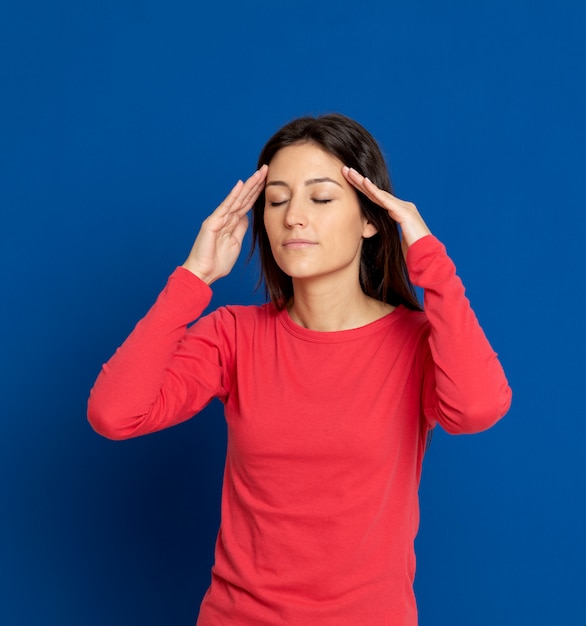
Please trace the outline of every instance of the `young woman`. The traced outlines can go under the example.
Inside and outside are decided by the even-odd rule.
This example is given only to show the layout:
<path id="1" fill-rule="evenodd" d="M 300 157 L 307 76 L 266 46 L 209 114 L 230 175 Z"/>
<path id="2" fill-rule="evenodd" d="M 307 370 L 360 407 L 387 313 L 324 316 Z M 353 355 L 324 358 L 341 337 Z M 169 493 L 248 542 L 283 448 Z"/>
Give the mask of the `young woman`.
<path id="1" fill-rule="evenodd" d="M 393 196 L 385 162 L 373 137 L 354 120 L 337 114 L 295 120 L 276 133 L 261 152 L 258 169 L 245 183 L 239 181 L 219 207 L 204 221 L 186 262 L 174 271 L 154 306 L 104 367 L 90 395 L 88 414 L 93 427 L 108 438 L 123 439 L 162 429 L 190 418 L 216 396 L 224 403 L 229 433 L 220 522 L 211 585 L 202 603 L 198 625 L 379 626 L 416 625 L 417 614 L 412 585 L 415 571 L 414 543 L 419 517 L 417 492 L 428 435 L 437 423 L 450 433 L 472 433 L 488 428 L 507 412 L 512 395 L 499 362 L 481 330 L 443 246 L 430 232 L 415 206 Z M 253 206 L 253 233 L 270 302 L 262 306 L 229 306 L 200 317 L 211 298 L 210 284 L 229 273 L 239 254 Z M 424 288 L 424 312 L 418 305 L 412 283 Z"/>

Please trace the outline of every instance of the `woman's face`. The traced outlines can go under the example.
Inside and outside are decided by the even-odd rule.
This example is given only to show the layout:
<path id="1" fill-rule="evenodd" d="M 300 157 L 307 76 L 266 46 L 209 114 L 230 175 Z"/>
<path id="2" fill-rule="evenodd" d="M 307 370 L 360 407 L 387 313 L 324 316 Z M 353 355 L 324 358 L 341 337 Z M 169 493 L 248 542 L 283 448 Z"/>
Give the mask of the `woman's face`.
<path id="1" fill-rule="evenodd" d="M 343 163 L 313 143 L 303 143 L 281 148 L 269 163 L 265 195 L 264 223 L 274 258 L 281 270 L 294 279 L 305 279 L 323 277 L 342 278 L 357 282 L 359 269 L 362 240 L 375 234 L 377 230 L 362 216 L 356 191 L 345 179 L 341 170 Z"/>

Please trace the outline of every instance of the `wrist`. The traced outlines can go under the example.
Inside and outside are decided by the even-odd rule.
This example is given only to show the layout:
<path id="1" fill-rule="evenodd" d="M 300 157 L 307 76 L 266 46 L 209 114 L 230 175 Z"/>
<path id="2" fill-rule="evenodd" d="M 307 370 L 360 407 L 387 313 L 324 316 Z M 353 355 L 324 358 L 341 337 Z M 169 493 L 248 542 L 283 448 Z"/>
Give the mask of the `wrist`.
<path id="1" fill-rule="evenodd" d="M 180 266 L 189 271 L 197 277 L 203 282 L 209 286 L 214 282 L 217 278 L 210 273 L 197 266 L 198 265 L 193 263 L 188 260 Z"/>
<path id="2" fill-rule="evenodd" d="M 408 248 L 417 241 L 427 236 L 432 234 L 428 227 L 423 223 L 415 225 L 411 225 L 407 228 L 403 226 L 401 227 L 403 239 Z"/>

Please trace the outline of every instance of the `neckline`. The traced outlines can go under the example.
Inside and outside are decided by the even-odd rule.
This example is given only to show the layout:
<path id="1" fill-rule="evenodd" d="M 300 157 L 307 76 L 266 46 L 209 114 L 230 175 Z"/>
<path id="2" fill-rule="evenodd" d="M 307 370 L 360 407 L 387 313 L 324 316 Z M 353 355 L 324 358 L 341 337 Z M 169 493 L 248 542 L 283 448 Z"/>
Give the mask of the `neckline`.
<path id="1" fill-rule="evenodd" d="M 277 316 L 280 322 L 288 333 L 300 339 L 316 343 L 338 343 L 347 341 L 351 341 L 363 338 L 395 323 L 399 318 L 404 316 L 408 309 L 402 305 L 397 305 L 394 310 L 374 321 L 362 326 L 350 329 L 335 331 L 321 331 L 308 329 L 296 323 L 291 317 L 286 308 L 278 311 Z"/>

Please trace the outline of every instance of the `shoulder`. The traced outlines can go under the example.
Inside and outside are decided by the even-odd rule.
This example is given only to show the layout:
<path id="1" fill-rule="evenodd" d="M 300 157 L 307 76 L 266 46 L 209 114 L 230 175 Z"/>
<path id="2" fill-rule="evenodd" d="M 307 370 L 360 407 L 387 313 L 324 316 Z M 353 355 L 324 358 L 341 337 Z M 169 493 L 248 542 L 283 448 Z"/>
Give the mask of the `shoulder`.
<path id="1" fill-rule="evenodd" d="M 417 354 L 424 355 L 428 352 L 430 331 L 431 327 L 426 315 L 423 311 L 415 311 L 407 308 L 401 304 L 392 315 L 399 314 L 388 338 L 391 344 L 415 356 Z"/>
<path id="2" fill-rule="evenodd" d="M 202 346 L 216 350 L 222 355 L 221 359 L 223 363 L 233 362 L 239 347 L 251 346 L 255 342 L 266 338 L 268 329 L 270 334 L 271 318 L 276 317 L 273 313 L 275 309 L 270 305 L 253 306 L 233 305 L 219 307 L 200 318 L 188 329 L 183 343 L 185 351 L 200 352 Z"/>
<path id="3" fill-rule="evenodd" d="M 229 318 L 239 325 L 255 324 L 276 319 L 278 312 L 272 303 L 266 303 L 261 305 L 229 305 L 219 308 L 216 312 L 224 318 Z"/>
<path id="4" fill-rule="evenodd" d="M 227 305 L 216 309 L 219 311 L 223 311 L 235 317 L 242 318 L 254 318 L 266 316 L 278 312 L 272 303 L 265 303 L 260 305 Z"/>
<path id="5" fill-rule="evenodd" d="M 397 314 L 397 323 L 400 328 L 407 330 L 421 330 L 429 328 L 429 322 L 424 311 L 418 311 L 412 310 L 402 305 L 395 310 L 393 315 Z"/>
<path id="6" fill-rule="evenodd" d="M 232 336 L 237 332 L 241 332 L 247 329 L 251 329 L 266 325 L 274 322 L 278 316 L 278 312 L 274 305 L 269 303 L 261 305 L 228 305 L 219 307 L 198 320 L 191 329 L 196 332 L 212 332 Z"/>

